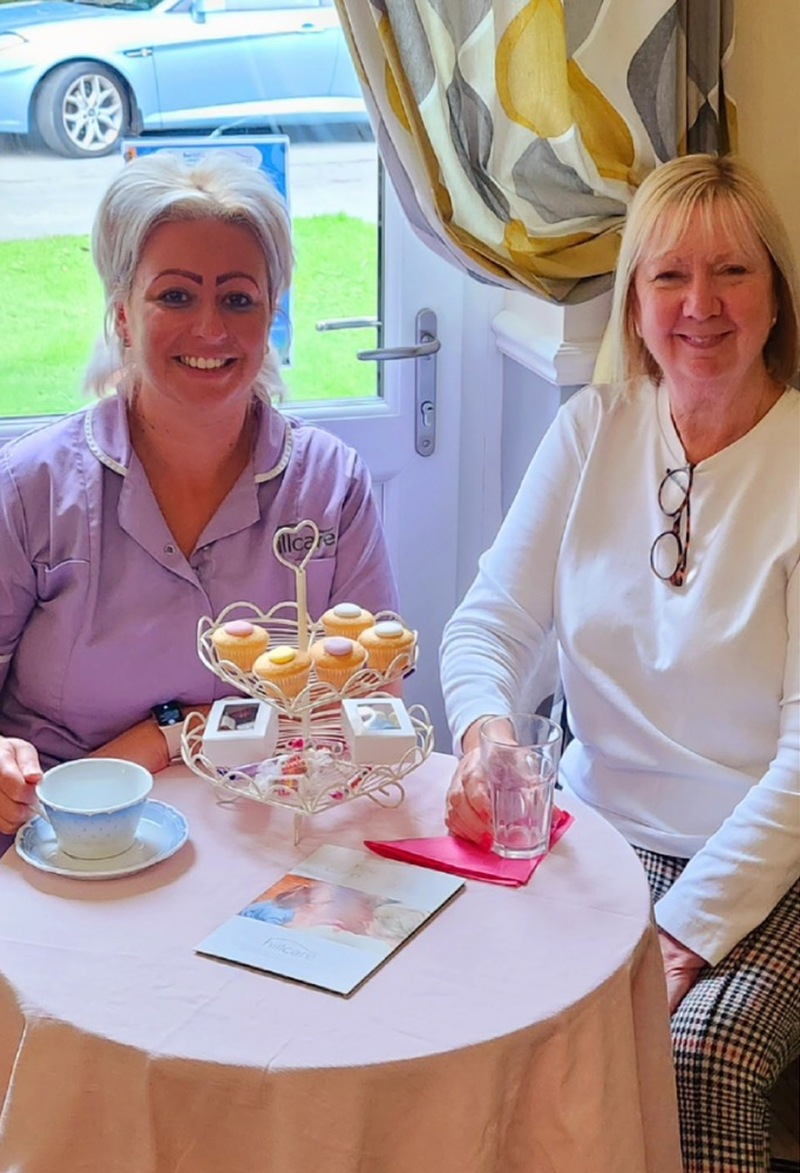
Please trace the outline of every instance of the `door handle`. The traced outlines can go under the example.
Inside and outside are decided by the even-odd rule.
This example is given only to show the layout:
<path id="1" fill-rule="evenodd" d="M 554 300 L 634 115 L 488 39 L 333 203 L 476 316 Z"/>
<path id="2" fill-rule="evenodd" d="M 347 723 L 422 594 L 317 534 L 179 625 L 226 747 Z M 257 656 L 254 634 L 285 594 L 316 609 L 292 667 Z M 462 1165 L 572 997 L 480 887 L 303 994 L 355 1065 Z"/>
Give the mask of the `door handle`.
<path id="1" fill-rule="evenodd" d="M 316 323 L 315 328 L 317 332 L 367 328 L 380 328 L 382 324 L 379 319 L 372 317 L 364 317 L 362 318 L 346 318 L 320 321 Z"/>
<path id="2" fill-rule="evenodd" d="M 441 343 L 437 337 L 426 333 L 417 344 L 397 347 L 358 351 L 357 358 L 362 361 L 372 361 L 381 362 L 429 356 L 435 355 L 441 349 Z"/>
<path id="3" fill-rule="evenodd" d="M 417 317 L 417 342 L 413 345 L 357 351 L 358 360 L 382 362 L 422 357 L 436 354 L 442 345 L 436 334 L 436 317 L 432 310 L 422 310 Z M 379 319 L 363 317 L 317 321 L 315 328 L 317 332 L 367 328 L 380 328 L 382 324 Z M 419 327 L 420 314 L 430 314 L 433 325 L 432 331 Z"/>
<path id="4" fill-rule="evenodd" d="M 359 360 L 381 362 L 408 359 L 415 359 L 415 451 L 422 456 L 431 456 L 435 450 L 436 429 L 437 353 L 442 347 L 437 335 L 438 322 L 435 312 L 429 309 L 423 309 L 418 312 L 415 323 L 415 343 L 411 345 L 358 351 L 357 356 Z M 381 326 L 381 322 L 374 318 L 346 318 L 321 321 L 315 324 L 318 332 Z"/>
<path id="5" fill-rule="evenodd" d="M 380 362 L 419 358 L 433 356 L 441 349 L 441 343 L 437 336 L 437 316 L 431 309 L 422 309 L 416 316 L 415 344 L 411 345 L 358 351 L 357 358 L 362 361 L 373 361 Z"/>
<path id="6" fill-rule="evenodd" d="M 359 360 L 381 362 L 412 358 L 415 362 L 415 449 L 420 456 L 431 456 L 435 450 L 436 432 L 437 355 L 442 346 L 437 336 L 438 323 L 435 312 L 429 309 L 423 309 L 418 312 L 415 323 L 415 341 L 413 345 L 356 352 Z"/>

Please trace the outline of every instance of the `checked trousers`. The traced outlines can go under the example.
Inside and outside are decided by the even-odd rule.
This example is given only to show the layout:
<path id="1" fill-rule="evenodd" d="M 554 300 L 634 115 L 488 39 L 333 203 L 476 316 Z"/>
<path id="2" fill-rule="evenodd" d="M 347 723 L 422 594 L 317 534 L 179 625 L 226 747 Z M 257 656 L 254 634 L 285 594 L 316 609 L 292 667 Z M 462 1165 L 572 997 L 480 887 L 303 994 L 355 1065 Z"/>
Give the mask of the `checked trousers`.
<path id="1" fill-rule="evenodd" d="M 685 1173 L 768 1173 L 770 1166 L 770 1099 L 773 1087 L 784 1068 L 800 1053 L 800 884 L 799 880 L 761 924 L 744 937 L 720 963 L 704 970 L 671 1019 Z M 645 868 L 654 902 L 664 895 L 688 861 L 635 848 Z"/>

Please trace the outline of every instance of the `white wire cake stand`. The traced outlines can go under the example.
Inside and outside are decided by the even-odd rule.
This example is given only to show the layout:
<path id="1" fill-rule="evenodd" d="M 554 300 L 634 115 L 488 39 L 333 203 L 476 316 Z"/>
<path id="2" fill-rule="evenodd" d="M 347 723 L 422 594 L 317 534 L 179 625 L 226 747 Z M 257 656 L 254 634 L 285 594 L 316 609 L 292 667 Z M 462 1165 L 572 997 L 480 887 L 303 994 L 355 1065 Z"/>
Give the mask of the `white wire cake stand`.
<path id="1" fill-rule="evenodd" d="M 219 656 L 212 635 L 234 616 L 266 629 L 270 646 L 285 645 L 306 651 L 312 641 L 325 636 L 321 624 L 310 622 L 306 602 L 306 568 L 320 540 L 317 524 L 306 519 L 295 526 L 279 528 L 272 541 L 275 559 L 296 574 L 297 602 L 282 602 L 265 613 L 249 601 L 230 604 L 213 620 L 205 616 L 198 624 L 197 647 L 202 664 L 233 689 L 254 699 L 270 703 L 279 713 L 277 747 L 270 759 L 235 768 L 217 766 L 203 754 L 204 717 L 199 713 L 188 714 L 182 736 L 182 760 L 197 774 L 209 780 L 215 788 L 229 798 L 244 797 L 293 811 L 295 843 L 300 837 L 303 819 L 357 798 L 367 797 L 384 806 L 398 806 L 404 798 L 402 779 L 425 760 L 433 750 L 433 732 L 427 711 L 420 705 L 411 706 L 408 712 L 416 743 L 393 765 L 355 764 L 351 759 L 341 723 L 341 701 L 353 698 L 387 698 L 387 688 L 412 670 L 417 660 L 417 635 L 382 672 L 371 666 L 356 671 L 341 690 L 315 678 L 313 666 L 307 684 L 297 696 L 288 696 L 276 685 Z M 299 561 L 291 561 L 284 552 L 297 546 L 305 551 Z M 393 619 L 406 626 L 398 614 L 383 610 L 374 620 Z"/>
<path id="2" fill-rule="evenodd" d="M 190 713 L 185 722 L 182 740 L 182 757 L 188 767 L 212 784 L 223 799 L 245 798 L 289 810 L 294 814 L 294 842 L 299 842 L 305 818 L 362 797 L 388 808 L 399 806 L 405 795 L 402 780 L 429 756 L 433 748 L 433 732 L 427 711 L 420 705 L 413 705 L 407 711 L 416 736 L 416 744 L 397 762 L 390 765 L 357 765 L 350 760 L 337 706 L 307 714 L 302 718 L 280 715 L 277 747 L 272 758 L 242 767 L 228 768 L 216 766 L 203 753 L 204 716 L 196 712 Z M 390 695 L 385 693 L 369 693 L 370 699 Z"/>
<path id="3" fill-rule="evenodd" d="M 215 620 L 203 616 L 198 625 L 198 654 L 202 663 L 214 674 L 235 689 L 255 699 L 267 701 L 276 707 L 281 715 L 302 720 L 345 699 L 374 695 L 405 676 L 414 668 L 417 658 L 416 632 L 412 647 L 398 654 L 384 672 L 369 667 L 356 671 L 341 690 L 318 680 L 312 674 L 308 684 L 295 698 L 287 697 L 274 683 L 259 678 L 230 661 L 221 658 L 213 641 L 213 633 L 231 619 L 246 619 L 255 626 L 264 628 L 269 636 L 269 646 L 284 645 L 296 648 L 302 645 L 297 603 L 282 602 L 265 613 L 249 602 L 236 602 L 225 608 Z M 320 624 L 307 623 L 305 646 L 326 635 Z M 376 613 L 375 621 L 396 620 L 405 626 L 401 617 L 395 612 L 386 610 Z"/>

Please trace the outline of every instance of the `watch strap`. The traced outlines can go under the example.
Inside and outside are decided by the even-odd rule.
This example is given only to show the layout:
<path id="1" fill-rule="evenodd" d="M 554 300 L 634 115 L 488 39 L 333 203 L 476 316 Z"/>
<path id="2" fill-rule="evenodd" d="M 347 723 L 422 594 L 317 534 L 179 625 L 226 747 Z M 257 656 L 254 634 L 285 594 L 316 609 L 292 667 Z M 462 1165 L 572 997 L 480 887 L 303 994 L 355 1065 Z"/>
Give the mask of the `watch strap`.
<path id="1" fill-rule="evenodd" d="M 170 762 L 181 760 L 182 736 L 184 719 L 183 712 L 179 703 L 174 700 L 154 706 L 152 710 L 152 714 L 167 745 Z"/>
<path id="2" fill-rule="evenodd" d="M 181 760 L 182 735 L 183 729 L 183 721 L 169 725 L 159 725 L 158 727 L 166 742 L 169 756 L 170 763 Z"/>

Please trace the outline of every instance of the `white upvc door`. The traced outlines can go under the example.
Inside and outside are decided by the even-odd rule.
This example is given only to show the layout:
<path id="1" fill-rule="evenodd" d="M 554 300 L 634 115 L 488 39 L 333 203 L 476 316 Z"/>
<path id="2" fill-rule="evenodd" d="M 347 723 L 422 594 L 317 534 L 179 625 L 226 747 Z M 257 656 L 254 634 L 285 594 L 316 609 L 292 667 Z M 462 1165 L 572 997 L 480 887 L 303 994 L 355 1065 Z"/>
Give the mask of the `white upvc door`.
<path id="1" fill-rule="evenodd" d="M 390 552 L 398 582 L 402 615 L 418 631 L 420 652 L 417 670 L 403 691 L 407 701 L 424 703 L 436 727 L 438 749 L 449 750 L 438 679 L 438 648 L 442 627 L 457 602 L 459 484 L 465 289 L 465 277 L 422 244 L 409 227 L 387 179 L 385 192 L 382 309 L 384 347 L 406 346 L 415 343 L 416 315 L 425 308 L 435 312 L 440 349 L 436 355 L 435 447 L 431 455 L 421 456 L 415 448 L 416 398 L 415 392 L 416 360 L 408 359 L 384 362 L 383 396 L 370 401 L 327 403 L 301 409 L 302 415 L 330 430 L 358 450 L 369 467 L 381 506 Z"/>

